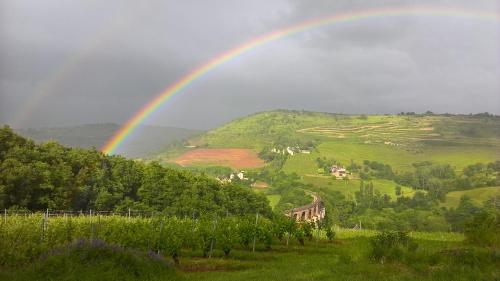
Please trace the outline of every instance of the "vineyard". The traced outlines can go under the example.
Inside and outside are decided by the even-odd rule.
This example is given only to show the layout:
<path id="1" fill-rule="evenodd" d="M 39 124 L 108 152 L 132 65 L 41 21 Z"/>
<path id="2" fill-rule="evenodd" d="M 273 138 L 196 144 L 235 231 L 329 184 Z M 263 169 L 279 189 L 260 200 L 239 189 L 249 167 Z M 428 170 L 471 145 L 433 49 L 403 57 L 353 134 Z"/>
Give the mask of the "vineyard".
<path id="1" fill-rule="evenodd" d="M 307 223 L 297 223 L 292 220 L 282 217 L 272 220 L 259 216 L 237 217 L 233 216 L 221 217 L 208 216 L 195 218 L 184 218 L 157 216 L 132 216 L 83 214 L 77 215 L 59 215 L 44 213 L 26 214 L 4 215 L 0 230 L 0 264 L 6 266 L 13 266 L 29 263 L 50 249 L 78 240 L 98 240 L 128 248 L 146 251 L 153 251 L 159 254 L 171 257 L 176 264 L 183 251 L 195 252 L 204 257 L 211 257 L 216 251 L 226 256 L 236 247 L 253 251 L 257 248 L 268 249 L 277 241 L 288 244 L 292 238 L 303 244 L 306 238 L 313 239 L 314 225 Z M 315 234 L 319 235 L 319 229 Z"/>
<path id="2" fill-rule="evenodd" d="M 158 214 L 134 212 L 125 212 L 121 214 L 101 213 L 56 213 L 4 213 L 0 223 L 0 265 L 6 272 L 0 271 L 0 279 L 26 280 L 37 279 L 42 275 L 48 280 L 81 280 L 78 271 L 86 275 L 86 280 L 233 280 L 237 279 L 246 280 L 273 276 L 274 272 L 283 272 L 283 276 L 272 280 L 289 280 L 297 274 L 308 272 L 301 280 L 331 277 L 332 270 L 339 273 L 335 280 L 358 280 L 367 273 L 375 280 L 385 280 L 384 272 L 397 272 L 397 276 L 406 276 L 410 280 L 434 280 L 435 273 L 444 278 L 451 274 L 459 280 L 466 280 L 473 276 L 483 276 L 487 278 L 498 276 L 498 259 L 489 249 L 466 246 L 464 234 L 449 232 L 381 232 L 365 229 L 341 229 L 334 226 L 317 225 L 297 222 L 283 216 L 268 218 L 256 214 L 251 216 L 219 216 L 169 217 Z M 438 263 L 437 272 L 426 272 L 419 269 Z M 117 268 L 106 277 L 102 277 L 112 268 Z"/>

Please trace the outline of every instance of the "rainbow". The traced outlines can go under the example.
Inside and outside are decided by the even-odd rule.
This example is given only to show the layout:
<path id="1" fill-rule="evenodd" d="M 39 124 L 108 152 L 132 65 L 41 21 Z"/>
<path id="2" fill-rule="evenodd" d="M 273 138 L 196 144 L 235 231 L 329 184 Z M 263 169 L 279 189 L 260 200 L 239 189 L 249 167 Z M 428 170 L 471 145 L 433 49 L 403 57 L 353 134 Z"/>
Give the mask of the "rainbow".
<path id="1" fill-rule="evenodd" d="M 270 42 L 311 29 L 324 26 L 383 17 L 397 17 L 417 15 L 417 16 L 446 17 L 495 22 L 500 21 L 500 15 L 495 13 L 479 12 L 457 9 L 447 9 L 423 6 L 406 6 L 404 7 L 398 7 L 382 8 L 350 12 L 335 15 L 306 21 L 297 24 L 273 31 L 248 41 L 234 48 L 228 50 L 211 59 L 207 62 L 200 65 L 168 87 L 133 115 L 108 141 L 101 149 L 105 154 L 113 154 L 117 149 L 150 115 L 156 111 L 171 98 L 180 92 L 198 79 L 212 70 L 237 57 L 253 49 Z"/>

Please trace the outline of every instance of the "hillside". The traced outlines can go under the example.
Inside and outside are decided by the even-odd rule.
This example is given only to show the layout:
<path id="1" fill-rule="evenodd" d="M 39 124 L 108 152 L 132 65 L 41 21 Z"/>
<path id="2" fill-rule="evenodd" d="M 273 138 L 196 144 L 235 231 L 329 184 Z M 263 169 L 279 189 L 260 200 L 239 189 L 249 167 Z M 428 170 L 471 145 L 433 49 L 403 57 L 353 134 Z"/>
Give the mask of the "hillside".
<path id="1" fill-rule="evenodd" d="M 375 160 L 402 169 L 415 162 L 430 161 L 448 163 L 458 169 L 469 163 L 486 162 L 500 159 L 500 117 L 455 115 L 350 115 L 281 110 L 259 113 L 235 120 L 223 126 L 188 140 L 192 146 L 214 148 L 248 148 L 258 152 L 266 148 L 284 146 L 315 147 L 311 154 L 304 154 L 289 158 L 284 168 L 285 171 L 303 174 L 314 172 L 316 166 L 314 162 L 317 157 L 333 157 L 344 165 L 352 161 Z"/>
<path id="2" fill-rule="evenodd" d="M 111 124 L 87 124 L 78 126 L 62 127 L 52 127 L 32 129 L 21 129 L 15 130 L 20 134 L 35 141 L 42 142 L 50 140 L 55 140 L 64 145 L 72 147 L 89 148 L 93 147 L 99 148 L 121 127 L 117 124 Z M 190 129 L 171 127 L 143 126 L 140 130 L 140 134 L 136 134 L 119 152 L 124 156 L 136 158 L 141 158 L 156 153 L 164 149 L 174 142 L 182 140 L 200 133 L 201 131 Z"/>
<path id="3" fill-rule="evenodd" d="M 245 155 L 252 153 L 267 162 L 264 167 L 256 166 L 248 171 L 251 178 L 269 183 L 269 188 L 255 190 L 265 193 L 278 209 L 285 209 L 302 204 L 307 197 L 299 191 L 320 193 L 331 204 L 344 199 L 357 204 L 361 186 L 369 182 L 373 189 L 371 196 L 381 196 L 394 203 L 401 196 L 413 197 L 417 189 L 437 200 L 448 200 L 445 194 L 458 188 L 484 187 L 494 185 L 497 181 L 492 163 L 500 159 L 500 117 L 487 114 L 467 115 L 444 115 L 407 113 L 395 115 L 352 115 L 280 110 L 254 114 L 228 123 L 221 127 L 189 139 L 187 146 L 178 146 L 152 158 L 165 163 L 177 162 L 196 152 L 199 158 L 197 162 L 181 163 L 199 170 L 201 166 L 214 166 L 214 176 L 227 176 L 215 167 L 228 166 L 236 171 L 239 167 L 222 160 L 231 156 L 227 154 L 228 149 L 245 150 Z M 346 181 L 333 178 L 325 169 L 334 163 L 347 168 L 352 174 Z M 479 168 L 469 168 L 482 175 L 467 177 L 463 175 L 463 169 L 477 163 L 482 163 Z M 450 177 L 434 174 L 443 169 L 450 173 Z M 287 147 L 295 151 L 293 156 L 284 152 Z M 475 201 L 482 202 L 485 196 L 480 195 Z M 485 170 L 489 162 L 492 170 Z M 218 153 L 220 158 L 212 157 Z"/>

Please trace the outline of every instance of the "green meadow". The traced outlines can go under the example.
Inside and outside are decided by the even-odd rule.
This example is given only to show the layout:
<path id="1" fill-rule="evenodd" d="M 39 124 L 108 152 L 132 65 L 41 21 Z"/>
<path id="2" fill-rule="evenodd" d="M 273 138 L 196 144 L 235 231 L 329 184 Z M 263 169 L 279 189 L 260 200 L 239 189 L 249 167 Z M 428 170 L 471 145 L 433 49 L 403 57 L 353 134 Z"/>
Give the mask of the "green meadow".
<path id="1" fill-rule="evenodd" d="M 396 170 L 407 170 L 412 168 L 412 163 L 427 161 L 431 161 L 437 163 L 449 164 L 459 170 L 465 166 L 474 163 L 485 163 L 494 161 L 500 158 L 497 151 L 493 151 L 491 147 L 457 146 L 432 147 L 428 146 L 424 147 L 420 152 L 409 151 L 402 147 L 394 147 L 389 145 L 379 144 L 350 143 L 345 141 L 329 141 L 321 144 L 310 154 L 299 154 L 289 158 L 283 169 L 285 172 L 301 174 L 317 174 L 317 169 L 316 158 L 323 157 L 334 159 L 345 165 L 349 165 L 353 161 L 360 164 L 365 160 L 375 161 L 390 165 Z"/>
<path id="2" fill-rule="evenodd" d="M 326 192 L 338 191 L 348 198 L 354 198 L 355 192 L 359 191 L 360 185 L 360 180 L 355 179 L 346 181 L 338 179 L 334 179 L 331 177 L 319 175 L 306 175 L 302 177 L 303 182 L 307 184 L 311 184 L 317 188 L 316 190 L 320 190 Z M 377 190 L 382 194 L 386 194 L 390 195 L 392 200 L 395 200 L 397 197 L 395 193 L 395 188 L 397 184 L 390 180 L 376 179 L 371 181 L 373 184 L 375 192 Z M 401 186 L 402 195 L 411 197 L 415 191 L 409 187 Z"/>
<path id="3" fill-rule="evenodd" d="M 384 263 L 373 262 L 369 257 L 370 239 L 375 233 L 367 231 L 339 231 L 333 242 L 324 241 L 318 242 L 312 241 L 303 246 L 293 243 L 289 246 L 279 245 L 268 251 L 258 248 L 255 253 L 241 249 L 234 250 L 229 257 L 223 257 L 222 253 L 216 252 L 212 258 L 203 258 L 188 255 L 180 260 L 179 265 L 175 266 L 151 260 L 145 256 L 138 258 L 136 254 L 105 252 L 93 250 L 90 254 L 82 250 L 76 254 L 53 256 L 47 259 L 36 261 L 34 265 L 22 270 L 11 270 L 0 272 L 0 279 L 6 280 L 170 280 L 305 280 L 440 280 L 494 280 L 500 275 L 498 263 L 488 260 L 480 265 L 462 260 L 458 257 L 444 255 L 439 252 L 450 253 L 463 246 L 461 235 L 439 234 L 412 234 L 419 246 L 415 254 L 398 262 Z"/>

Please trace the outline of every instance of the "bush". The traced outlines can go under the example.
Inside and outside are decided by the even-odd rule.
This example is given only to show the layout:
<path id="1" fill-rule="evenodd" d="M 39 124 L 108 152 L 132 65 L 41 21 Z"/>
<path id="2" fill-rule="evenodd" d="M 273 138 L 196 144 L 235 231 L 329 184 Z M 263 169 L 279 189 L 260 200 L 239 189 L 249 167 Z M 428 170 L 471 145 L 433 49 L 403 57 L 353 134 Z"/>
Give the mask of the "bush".
<path id="1" fill-rule="evenodd" d="M 407 253 L 411 253 L 415 252 L 419 245 L 411 239 L 406 232 L 396 231 L 386 231 L 379 234 L 371 239 L 372 250 L 370 254 L 370 258 L 378 262 L 383 263 L 387 261 L 391 261 L 404 259 Z"/>
<path id="2" fill-rule="evenodd" d="M 334 230 L 333 231 L 332 227 L 327 227 L 326 230 L 326 235 L 327 239 L 331 242 L 334 238 L 336 234 Z"/>
<path id="3" fill-rule="evenodd" d="M 471 244 L 483 246 L 500 246 L 500 221 L 497 213 L 482 210 L 475 214 L 471 221 L 467 222 L 465 225 L 465 231 L 466 241 Z"/>
<path id="4" fill-rule="evenodd" d="M 220 222 L 217 227 L 216 234 L 216 241 L 217 245 L 223 251 L 225 256 L 228 257 L 231 251 L 234 247 L 238 240 L 238 235 L 235 221 L 231 218 L 225 218 L 220 220 Z"/>
<path id="5" fill-rule="evenodd" d="M 78 240 L 70 244 L 63 246 L 54 248 L 45 253 L 33 266 L 23 268 L 14 279 L 25 280 L 139 280 L 151 280 L 158 276 L 175 276 L 175 270 L 171 263 L 155 253 L 131 250 L 99 240 Z"/>

